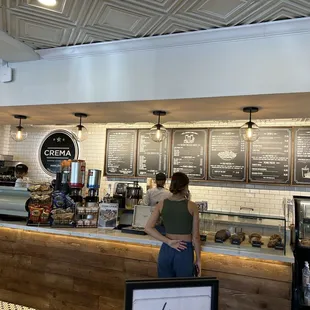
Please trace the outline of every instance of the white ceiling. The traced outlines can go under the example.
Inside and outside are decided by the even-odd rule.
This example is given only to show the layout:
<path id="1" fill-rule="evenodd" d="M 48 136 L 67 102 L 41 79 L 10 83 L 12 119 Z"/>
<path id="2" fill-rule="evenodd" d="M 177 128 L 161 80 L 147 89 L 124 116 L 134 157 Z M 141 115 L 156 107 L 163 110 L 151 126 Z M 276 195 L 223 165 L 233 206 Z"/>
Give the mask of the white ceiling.
<path id="1" fill-rule="evenodd" d="M 248 117 L 242 112 L 242 108 L 246 106 L 256 106 L 262 109 L 254 115 L 255 119 L 285 119 L 300 118 L 302 119 L 310 117 L 310 93 L 296 93 L 292 94 L 264 95 L 235 97 L 226 97 L 195 99 L 185 99 L 164 101 L 117 102 L 103 103 L 46 105 L 36 106 L 0 107 L 0 124 L 17 124 L 12 114 L 21 114 L 29 117 L 23 124 L 46 125 L 50 125 L 59 124 L 63 125 L 76 123 L 77 119 L 73 114 L 76 112 L 82 112 L 90 115 L 85 121 L 87 123 L 124 123 L 147 122 L 155 122 L 156 118 L 152 114 L 152 110 L 164 110 L 168 112 L 167 116 L 163 117 L 162 122 L 186 122 L 216 120 L 243 120 Z"/>
<path id="2" fill-rule="evenodd" d="M 214 28 L 239 25 L 310 16 L 310 0 L 305 0 L 112 0 L 108 1 L 102 0 L 57 0 L 58 4 L 52 8 L 45 7 L 36 0 L 0 0 L 0 29 L 9 35 L 35 49 L 42 49 L 124 39 L 145 37 Z M 0 47 L 0 59 L 1 57 L 1 45 Z"/>

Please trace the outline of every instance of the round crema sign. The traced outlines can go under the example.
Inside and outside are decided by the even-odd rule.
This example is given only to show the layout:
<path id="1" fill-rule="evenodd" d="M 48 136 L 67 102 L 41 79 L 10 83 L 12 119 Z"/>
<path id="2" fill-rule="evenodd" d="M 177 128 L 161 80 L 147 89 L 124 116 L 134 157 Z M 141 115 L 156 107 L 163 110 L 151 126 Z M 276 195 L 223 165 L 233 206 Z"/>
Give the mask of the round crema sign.
<path id="1" fill-rule="evenodd" d="M 52 176 L 58 172 L 61 172 L 61 162 L 64 160 L 73 159 L 77 159 L 79 154 L 79 150 L 77 141 L 71 133 L 67 131 L 63 130 L 58 130 L 52 132 L 45 137 L 41 144 L 39 151 L 39 157 L 40 163 L 44 171 Z"/>

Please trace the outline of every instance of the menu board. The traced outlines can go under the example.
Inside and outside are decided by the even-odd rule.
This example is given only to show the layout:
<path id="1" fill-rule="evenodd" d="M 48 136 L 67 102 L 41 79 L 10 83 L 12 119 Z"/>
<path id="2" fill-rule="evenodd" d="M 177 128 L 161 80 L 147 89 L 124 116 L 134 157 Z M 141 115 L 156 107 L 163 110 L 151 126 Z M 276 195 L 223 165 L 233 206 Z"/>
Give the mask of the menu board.
<path id="1" fill-rule="evenodd" d="M 259 139 L 251 143 L 250 164 L 249 162 L 250 173 L 249 177 L 250 181 L 257 182 L 283 183 L 285 184 L 290 183 L 290 173 L 291 149 L 291 130 L 282 128 L 265 128 L 260 130 Z"/>
<path id="2" fill-rule="evenodd" d="M 175 130 L 173 133 L 172 158 L 171 169 L 172 173 L 178 172 L 182 172 L 186 174 L 191 179 L 201 179 L 205 178 L 206 164 L 206 142 L 207 134 L 206 130 L 202 129 L 185 129 L 183 130 Z"/>
<path id="3" fill-rule="evenodd" d="M 294 183 L 299 184 L 310 184 L 310 128 L 300 128 L 295 130 L 295 147 L 294 170 Z"/>
<path id="4" fill-rule="evenodd" d="M 167 177 L 168 169 L 168 138 L 159 143 L 160 142 L 155 142 L 151 139 L 149 130 L 140 130 L 138 138 L 138 146 L 137 169 L 137 176 L 148 176 L 153 177 L 159 172 L 163 172 Z"/>
<path id="5" fill-rule="evenodd" d="M 134 167 L 135 161 L 136 148 L 137 132 L 136 130 L 108 130 L 107 132 L 106 155 L 105 174 L 109 176 L 134 176 L 135 171 Z"/>
<path id="6" fill-rule="evenodd" d="M 246 161 L 245 142 L 240 137 L 239 133 L 239 129 L 225 129 L 210 129 L 209 143 L 208 178 L 214 180 L 246 181 L 245 166 Z"/>

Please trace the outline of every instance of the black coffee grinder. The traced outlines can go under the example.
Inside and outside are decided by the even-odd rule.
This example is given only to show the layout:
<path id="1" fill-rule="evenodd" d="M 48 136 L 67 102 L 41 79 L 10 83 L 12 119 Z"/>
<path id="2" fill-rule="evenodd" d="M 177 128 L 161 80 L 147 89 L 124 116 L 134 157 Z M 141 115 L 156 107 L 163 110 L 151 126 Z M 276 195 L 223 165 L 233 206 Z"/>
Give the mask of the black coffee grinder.
<path id="1" fill-rule="evenodd" d="M 88 196 L 85 198 L 86 204 L 91 202 L 98 203 L 99 201 L 99 194 L 101 175 L 101 170 L 95 169 L 90 169 L 88 172 L 87 189 L 88 187 Z"/>

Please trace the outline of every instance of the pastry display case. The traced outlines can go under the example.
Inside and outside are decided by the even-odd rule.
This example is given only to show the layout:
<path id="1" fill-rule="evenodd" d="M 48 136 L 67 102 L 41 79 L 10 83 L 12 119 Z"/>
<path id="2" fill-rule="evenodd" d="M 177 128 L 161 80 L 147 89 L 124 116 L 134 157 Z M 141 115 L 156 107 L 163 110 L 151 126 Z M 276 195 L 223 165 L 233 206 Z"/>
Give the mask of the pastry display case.
<path id="1" fill-rule="evenodd" d="M 234 248 L 245 251 L 258 252 L 266 254 L 271 254 L 286 255 L 287 232 L 286 225 L 286 221 L 285 217 L 271 216 L 266 216 L 254 214 L 244 214 L 209 210 L 204 212 L 200 212 L 200 231 L 201 235 L 205 236 L 205 242 L 207 246 L 227 247 L 231 249 Z"/>
<path id="2" fill-rule="evenodd" d="M 305 263 L 310 261 L 310 197 L 294 196 L 295 220 L 295 242 L 293 248 L 294 255 L 293 274 L 293 279 L 292 284 L 293 288 L 292 301 L 292 309 L 310 309 L 310 306 L 307 305 L 305 301 L 306 287 L 303 282 L 302 270 L 305 265 Z M 310 283 L 309 276 L 308 277 L 308 283 Z"/>
<path id="3" fill-rule="evenodd" d="M 309 248 L 310 251 L 310 197 L 294 196 L 295 214 L 295 235 L 296 233 L 295 239 L 296 247 L 302 247 Z"/>

